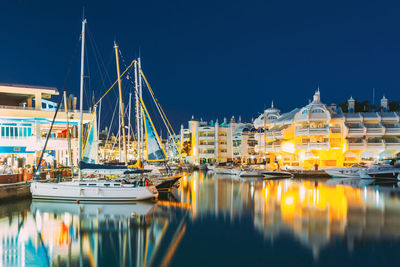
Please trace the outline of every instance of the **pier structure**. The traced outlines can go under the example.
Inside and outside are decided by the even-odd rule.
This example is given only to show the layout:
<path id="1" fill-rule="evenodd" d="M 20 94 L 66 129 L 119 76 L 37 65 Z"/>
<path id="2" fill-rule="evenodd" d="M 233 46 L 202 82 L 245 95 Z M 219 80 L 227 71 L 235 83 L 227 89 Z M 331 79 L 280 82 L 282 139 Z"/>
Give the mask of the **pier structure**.
<path id="1" fill-rule="evenodd" d="M 35 166 L 42 150 L 57 107 L 57 103 L 51 101 L 51 97 L 59 95 L 58 89 L 51 87 L 11 84 L 0 84 L 0 166 L 2 166 L 3 174 L 10 174 L 10 172 L 15 172 L 19 168 L 24 168 L 28 165 Z M 67 166 L 71 165 L 68 154 L 67 125 L 67 116 L 65 111 L 65 107 L 58 112 L 48 143 L 44 159 L 47 166 L 50 165 L 53 167 L 62 165 Z M 71 146 L 73 162 L 76 166 L 78 152 L 77 129 L 79 121 L 79 114 L 76 108 L 77 98 L 71 95 L 66 101 L 68 109 L 68 123 L 71 136 Z M 84 124 L 88 123 L 92 114 L 87 111 L 83 113 L 83 120 Z"/>
<path id="2" fill-rule="evenodd" d="M 367 163 L 386 158 L 395 157 L 400 151 L 400 112 L 389 112 L 387 98 L 383 97 L 377 112 L 355 112 L 355 101 L 351 96 L 347 103 L 347 112 L 343 112 L 342 108 L 336 104 L 326 105 L 321 101 L 320 92 L 318 88 L 309 104 L 286 113 L 282 113 L 272 105 L 271 108 L 266 109 L 254 122 L 254 126 L 259 132 L 255 134 L 257 142 L 254 150 L 264 156 L 271 168 L 286 167 L 304 169 L 344 166 L 349 166 L 360 163 Z"/>

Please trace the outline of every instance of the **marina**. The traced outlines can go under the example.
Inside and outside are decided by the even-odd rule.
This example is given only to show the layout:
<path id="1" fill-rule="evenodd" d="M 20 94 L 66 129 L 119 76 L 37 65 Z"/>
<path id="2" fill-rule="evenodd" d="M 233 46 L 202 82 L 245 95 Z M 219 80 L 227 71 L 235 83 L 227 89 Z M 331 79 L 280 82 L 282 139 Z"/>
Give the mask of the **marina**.
<path id="1" fill-rule="evenodd" d="M 338 249 L 344 266 L 384 264 L 400 248 L 400 233 L 397 226 L 400 221 L 400 192 L 396 184 L 385 187 L 369 186 L 329 185 L 329 179 L 311 179 L 250 180 L 224 175 L 215 175 L 198 171 L 184 176 L 179 187 L 166 194 L 160 194 L 158 201 L 143 201 L 125 204 L 50 202 L 26 199 L 0 205 L 0 224 L 3 230 L 0 235 L 2 247 L 0 260 L 3 266 L 15 265 L 26 266 L 35 264 L 54 266 L 107 266 L 111 264 L 119 266 L 187 266 L 189 261 L 191 266 L 222 265 L 240 266 L 247 264 L 261 267 L 265 261 L 275 264 L 304 266 L 315 265 L 330 265 L 337 261 Z M 286 257 L 283 248 L 292 250 L 298 257 Z M 203 258 L 204 249 L 209 255 Z M 231 253 L 240 248 L 240 253 Z"/>
<path id="2" fill-rule="evenodd" d="M 189 1 L 43 1 L 13 1 L 0 4 L 0 31 L 5 40 L 0 46 L 0 267 L 171 266 L 397 266 L 400 247 L 400 101 L 398 72 L 400 59 L 399 3 L 337 1 L 330 3 L 226 0 L 193 2 Z"/>

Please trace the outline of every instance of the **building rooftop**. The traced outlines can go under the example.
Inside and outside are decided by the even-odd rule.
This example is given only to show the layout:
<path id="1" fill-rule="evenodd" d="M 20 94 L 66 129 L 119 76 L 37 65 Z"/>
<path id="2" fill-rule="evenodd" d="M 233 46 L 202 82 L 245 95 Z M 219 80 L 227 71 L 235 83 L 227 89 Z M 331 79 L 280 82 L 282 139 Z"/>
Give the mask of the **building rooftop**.
<path id="1" fill-rule="evenodd" d="M 23 88 L 28 89 L 45 90 L 50 90 L 54 91 L 57 96 L 59 92 L 56 87 L 40 86 L 32 85 L 18 84 L 4 83 L 0 83 L 0 87 L 8 87 Z"/>

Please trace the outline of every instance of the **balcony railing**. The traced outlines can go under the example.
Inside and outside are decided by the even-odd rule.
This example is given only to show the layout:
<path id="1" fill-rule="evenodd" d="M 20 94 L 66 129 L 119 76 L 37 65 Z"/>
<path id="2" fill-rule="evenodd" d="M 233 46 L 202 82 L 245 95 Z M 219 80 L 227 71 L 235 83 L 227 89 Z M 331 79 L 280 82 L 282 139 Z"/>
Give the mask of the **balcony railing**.
<path id="1" fill-rule="evenodd" d="M 322 143 L 316 142 L 309 142 L 307 143 L 297 143 L 296 145 L 296 149 L 308 150 L 312 150 L 314 149 L 316 150 L 329 149 L 329 147 L 330 147 L 328 142 L 320 142 Z"/>
<path id="2" fill-rule="evenodd" d="M 329 127 L 325 127 L 327 128 L 296 128 L 295 132 L 296 136 L 314 135 L 329 135 Z"/>

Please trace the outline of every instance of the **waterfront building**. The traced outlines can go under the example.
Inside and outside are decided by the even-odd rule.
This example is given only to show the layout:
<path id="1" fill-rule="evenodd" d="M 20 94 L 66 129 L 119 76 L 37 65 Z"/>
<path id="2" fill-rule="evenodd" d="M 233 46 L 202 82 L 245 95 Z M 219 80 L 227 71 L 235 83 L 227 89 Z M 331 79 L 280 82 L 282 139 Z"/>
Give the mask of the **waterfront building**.
<path id="1" fill-rule="evenodd" d="M 0 84 L 0 165 L 7 165 L 15 168 L 22 168 L 28 165 L 35 166 L 36 162 L 39 158 L 42 150 L 56 110 L 57 104 L 51 101 L 51 97 L 60 94 L 56 88 L 49 87 L 9 84 Z M 47 146 L 46 152 L 43 159 L 46 163 L 52 166 L 70 165 L 68 151 L 67 128 L 67 118 L 65 109 L 60 109 L 57 115 Z M 67 102 L 69 107 L 68 112 L 73 162 L 77 165 L 78 145 L 78 126 L 80 115 L 76 109 L 77 97 L 70 96 Z M 88 123 L 90 119 L 90 112 L 83 112 L 83 122 Z"/>
<path id="2" fill-rule="evenodd" d="M 183 148 L 183 157 L 186 157 L 187 162 L 196 164 L 207 163 L 242 162 L 255 162 L 260 161 L 254 149 L 256 144 L 255 136 L 256 130 L 253 128 L 251 123 L 242 123 L 240 117 L 237 123 L 233 116 L 229 122 L 225 118 L 221 124 L 217 120 L 208 122 L 192 118 L 188 123 L 188 128 L 184 129 L 182 124 L 180 134 L 180 138 Z"/>
<path id="3" fill-rule="evenodd" d="M 370 162 L 381 159 L 396 156 L 400 151 L 400 135 L 399 112 L 388 112 L 388 101 L 384 96 L 381 100 L 380 112 L 355 112 L 355 101 L 351 96 L 348 102 L 348 112 L 344 113 L 340 107 L 334 104 L 329 106 L 321 102 L 319 89 L 318 88 L 309 104 L 301 108 L 296 108 L 289 112 L 281 114 L 273 105 L 264 111 L 254 122 L 254 127 L 260 131 L 255 135 L 258 143 L 255 150 L 265 156 L 271 168 L 287 166 L 293 168 L 303 168 L 307 169 L 317 167 L 349 166 L 363 162 Z"/>

